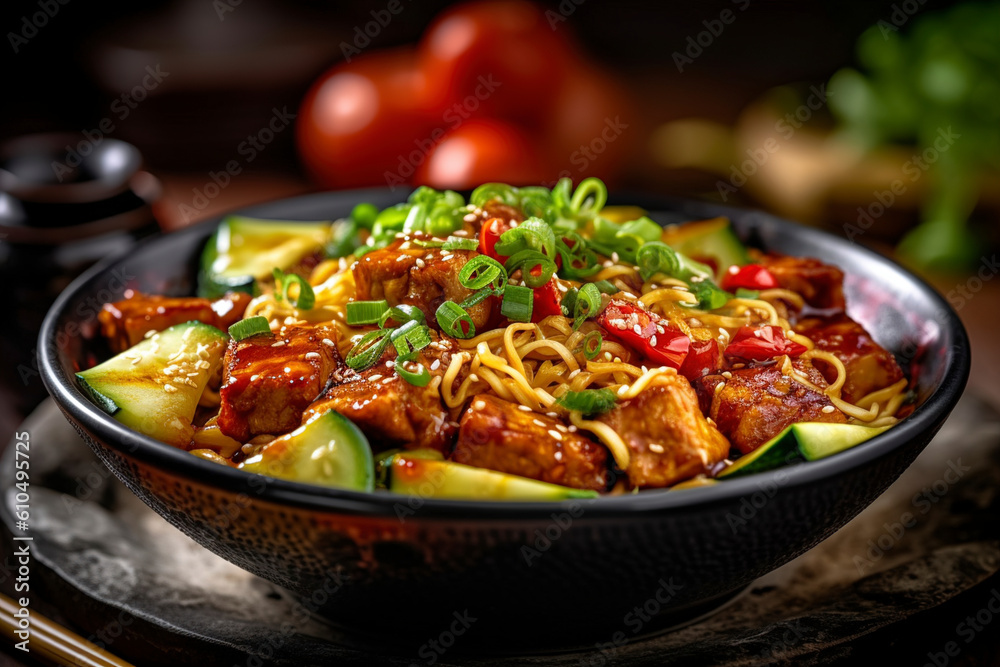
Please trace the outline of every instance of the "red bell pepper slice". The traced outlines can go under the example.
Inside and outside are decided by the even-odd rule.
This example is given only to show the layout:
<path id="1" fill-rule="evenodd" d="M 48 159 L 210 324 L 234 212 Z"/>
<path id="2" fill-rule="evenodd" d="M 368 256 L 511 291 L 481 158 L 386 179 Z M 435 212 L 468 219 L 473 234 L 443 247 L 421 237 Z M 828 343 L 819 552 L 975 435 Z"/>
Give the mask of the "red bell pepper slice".
<path id="1" fill-rule="evenodd" d="M 688 355 L 691 343 L 690 339 L 681 332 L 667 328 L 657 316 L 629 302 L 613 300 L 604 311 L 597 316 L 596 321 L 612 335 L 657 365 L 667 366 L 676 369 L 680 368 Z"/>
<path id="2" fill-rule="evenodd" d="M 561 304 L 562 294 L 559 290 L 556 281 L 553 279 L 544 285 L 533 290 L 533 305 L 531 322 L 539 322 L 546 317 L 552 315 L 562 315 Z"/>
<path id="3" fill-rule="evenodd" d="M 488 256 L 502 263 L 506 261 L 507 257 L 498 255 L 495 250 L 495 246 L 503 233 L 510 229 L 509 225 L 501 218 L 491 218 L 483 222 L 480 234 L 480 245 L 479 250 L 481 254 Z"/>
<path id="4" fill-rule="evenodd" d="M 740 328 L 732 339 L 725 351 L 726 356 L 758 361 L 763 361 L 785 355 L 795 357 L 808 350 L 805 346 L 786 338 L 781 328 L 773 325 L 766 325 L 761 327 L 745 326 Z"/>
<path id="5" fill-rule="evenodd" d="M 718 342 L 714 338 L 700 341 L 692 341 L 688 355 L 679 370 L 680 374 L 693 381 L 720 368 L 722 364 Z"/>
<path id="6" fill-rule="evenodd" d="M 721 289 L 732 292 L 740 288 L 752 290 L 761 290 L 774 288 L 779 285 L 773 275 L 763 266 L 756 264 L 750 264 L 741 267 L 734 265 L 727 270 L 722 280 Z"/>

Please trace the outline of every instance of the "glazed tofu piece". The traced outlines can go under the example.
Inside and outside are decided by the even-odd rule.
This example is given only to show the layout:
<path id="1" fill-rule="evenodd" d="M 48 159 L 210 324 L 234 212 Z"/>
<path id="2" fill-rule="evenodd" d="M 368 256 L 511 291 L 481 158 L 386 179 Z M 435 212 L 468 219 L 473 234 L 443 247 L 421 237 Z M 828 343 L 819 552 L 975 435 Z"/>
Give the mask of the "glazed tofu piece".
<path id="1" fill-rule="evenodd" d="M 378 364 L 360 373 L 349 370 L 344 374 L 341 381 L 336 381 L 302 414 L 302 422 L 331 409 L 352 420 L 365 434 L 376 452 L 396 447 L 437 449 L 445 454 L 449 452 L 458 426 L 442 401 L 439 388 L 440 378 L 448 368 L 454 347 L 449 339 L 440 339 L 420 351 L 419 360 L 431 374 L 432 380 L 426 387 L 418 387 L 401 378 L 395 371 L 395 349 L 390 345 Z"/>
<path id="2" fill-rule="evenodd" d="M 429 326 L 438 328 L 435 312 L 442 302 L 449 300 L 460 303 L 474 292 L 461 285 L 458 275 L 462 267 L 472 258 L 480 254 L 474 251 L 430 249 L 417 246 L 411 241 L 399 239 L 383 249 L 370 252 L 361 257 L 352 267 L 356 285 L 356 299 L 360 301 L 385 299 L 391 306 L 402 304 L 415 306 L 424 312 Z M 493 298 L 467 309 L 477 329 L 484 327 L 490 319 L 493 309 Z"/>
<path id="3" fill-rule="evenodd" d="M 603 491 L 608 488 L 608 454 L 605 447 L 585 437 L 573 427 L 573 431 L 560 421 L 551 417 L 520 409 L 519 405 L 488 395 L 478 395 L 471 401 L 461 420 L 458 438 L 451 459 L 457 462 L 576 488 Z"/>
<path id="4" fill-rule="evenodd" d="M 792 423 L 806 421 L 844 423 L 848 420 L 843 413 L 835 408 L 826 395 L 815 391 L 782 374 L 780 367 L 770 365 L 731 370 L 723 374 L 708 375 L 693 382 L 703 411 L 715 422 L 719 430 L 738 449 L 745 455 L 769 440 Z M 794 369 L 804 374 L 809 381 L 821 389 L 827 386 L 822 374 L 806 362 L 793 361 Z"/>
<path id="5" fill-rule="evenodd" d="M 759 261 L 774 277 L 779 287 L 799 293 L 808 305 L 820 309 L 831 309 L 843 311 L 845 307 L 845 298 L 843 292 L 844 274 L 840 269 L 813 258 L 794 257 L 779 255 L 765 255 Z"/>
<path id="6" fill-rule="evenodd" d="M 217 422 L 222 433 L 244 443 L 258 434 L 278 435 L 292 430 L 300 425 L 303 411 L 318 397 L 329 383 L 339 381 L 349 369 L 342 362 L 335 346 L 336 330 L 322 326 L 285 326 L 277 335 L 258 335 L 240 341 L 230 340 L 223 362 L 223 376 L 220 392 L 222 402 Z"/>
<path id="7" fill-rule="evenodd" d="M 622 402 L 612 410 L 599 418 L 621 435 L 631 454 L 627 474 L 633 486 L 641 488 L 665 487 L 709 471 L 712 466 L 726 458 L 730 450 L 730 445 L 720 432 L 705 417 L 699 409 L 698 397 L 686 379 L 677 375 L 664 376 L 667 382 L 647 388 L 635 398 Z"/>
<path id="8" fill-rule="evenodd" d="M 795 330 L 811 338 L 818 349 L 832 353 L 845 365 L 847 376 L 841 395 L 845 401 L 854 402 L 873 391 L 890 386 L 903 378 L 903 373 L 892 354 L 876 343 L 862 326 L 846 315 L 839 315 L 830 317 L 804 319 L 795 326 Z M 831 383 L 837 376 L 834 372 L 826 377 Z"/>
<path id="9" fill-rule="evenodd" d="M 252 297 L 244 292 L 231 292 L 216 301 L 195 297 L 168 297 L 144 294 L 129 289 L 124 300 L 105 304 L 98 316 L 102 332 L 115 353 L 126 350 L 141 341 L 149 331 L 161 331 L 174 325 L 192 321 L 198 321 L 224 330 L 243 317 L 244 312 Z"/>

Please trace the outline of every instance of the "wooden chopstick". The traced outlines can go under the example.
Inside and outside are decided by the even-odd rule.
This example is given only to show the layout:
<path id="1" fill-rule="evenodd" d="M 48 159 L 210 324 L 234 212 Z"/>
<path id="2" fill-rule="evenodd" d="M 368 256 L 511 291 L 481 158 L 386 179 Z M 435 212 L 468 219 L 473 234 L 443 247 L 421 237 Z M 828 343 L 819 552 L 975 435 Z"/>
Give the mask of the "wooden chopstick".
<path id="1" fill-rule="evenodd" d="M 30 611 L 30 640 L 29 645 L 31 657 L 44 659 L 58 665 L 66 665 L 72 667 L 133 667 L 131 664 L 117 657 L 35 611 Z M 20 607 L 9 597 L 0 592 L 0 626 L 4 635 L 12 639 L 16 643 L 22 641 L 15 633 L 19 628 L 14 614 Z"/>

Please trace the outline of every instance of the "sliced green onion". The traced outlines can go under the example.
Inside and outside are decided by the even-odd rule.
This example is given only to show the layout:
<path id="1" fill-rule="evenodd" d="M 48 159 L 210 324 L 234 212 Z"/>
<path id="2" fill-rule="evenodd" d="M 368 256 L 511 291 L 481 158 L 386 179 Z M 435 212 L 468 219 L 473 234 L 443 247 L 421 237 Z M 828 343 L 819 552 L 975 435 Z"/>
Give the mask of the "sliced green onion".
<path id="1" fill-rule="evenodd" d="M 425 324 L 425 316 L 422 310 L 414 306 L 406 304 L 401 304 L 387 309 L 380 317 L 377 323 L 380 328 L 386 328 L 386 324 L 391 320 L 401 326 L 412 320 L 420 324 Z"/>
<path id="2" fill-rule="evenodd" d="M 479 245 L 478 241 L 470 238 L 454 236 L 449 236 L 442 246 L 443 250 L 474 250 L 478 249 Z"/>
<path id="3" fill-rule="evenodd" d="M 735 295 L 737 298 L 746 299 L 758 299 L 761 293 L 757 290 L 753 290 L 741 287 L 736 289 Z"/>
<path id="4" fill-rule="evenodd" d="M 297 274 L 286 274 L 283 279 L 283 295 L 285 300 L 294 307 L 301 310 L 309 310 L 315 305 L 315 294 L 310 284 L 303 278 Z M 297 284 L 299 288 L 298 296 L 293 299 L 290 294 L 290 289 L 293 284 Z"/>
<path id="5" fill-rule="evenodd" d="M 557 269 L 556 263 L 537 250 L 527 249 L 519 252 L 508 258 L 504 266 L 509 274 L 520 268 L 522 272 L 522 279 L 528 286 L 533 288 L 542 286 L 548 282 Z"/>
<path id="6" fill-rule="evenodd" d="M 732 296 L 729 293 L 722 290 L 714 284 L 711 280 L 704 279 L 702 280 L 689 282 L 689 288 L 699 301 L 699 307 L 705 310 L 713 310 L 725 306 Z"/>
<path id="7" fill-rule="evenodd" d="M 646 243 L 660 240 L 663 231 L 662 227 L 647 217 L 643 216 L 635 220 L 627 222 L 621 224 L 619 230 L 616 235 L 619 237 L 630 236 L 641 240 Z"/>
<path id="8" fill-rule="evenodd" d="M 617 402 L 617 396 L 614 390 L 607 388 L 601 389 L 588 389 L 580 391 L 568 391 L 558 398 L 556 404 L 570 411 L 579 411 L 585 415 L 602 414 L 613 409 Z"/>
<path id="9" fill-rule="evenodd" d="M 614 295 L 621 291 L 620 289 L 608 280 L 600 280 L 593 283 L 598 289 L 602 294 Z"/>
<path id="10" fill-rule="evenodd" d="M 352 254 L 362 243 L 358 236 L 359 224 L 353 220 L 345 220 L 335 221 L 331 227 L 330 237 L 324 247 L 326 258 L 336 258 L 345 257 Z"/>
<path id="11" fill-rule="evenodd" d="M 595 177 L 591 177 L 583 180 L 576 189 L 570 201 L 570 207 L 575 213 L 586 212 L 596 215 L 603 208 L 607 201 L 607 189 L 603 181 Z M 584 205 L 589 203 L 585 210 Z M 593 199 L 588 202 L 589 197 Z"/>
<path id="12" fill-rule="evenodd" d="M 415 386 L 420 387 L 424 387 L 428 385 L 431 379 L 431 375 L 427 369 L 422 363 L 414 362 L 419 370 L 415 372 L 405 368 L 405 363 L 409 360 L 402 360 L 398 359 L 394 367 L 396 372 L 402 379 Z"/>
<path id="13" fill-rule="evenodd" d="M 505 256 L 512 256 L 525 249 L 532 249 L 538 251 L 549 258 L 554 258 L 556 254 L 556 238 L 552 227 L 542 219 L 535 217 L 523 221 L 516 227 L 506 231 L 501 236 L 495 247 L 496 253 Z"/>
<path id="14" fill-rule="evenodd" d="M 657 273 L 662 273 L 668 276 L 677 277 L 680 270 L 680 260 L 676 251 L 666 244 L 658 241 L 645 243 L 639 250 L 636 257 L 636 262 L 640 270 L 640 274 L 644 280 L 648 280 Z"/>
<path id="15" fill-rule="evenodd" d="M 584 338 L 582 345 L 582 350 L 584 355 L 587 360 L 592 360 L 596 358 L 601 351 L 603 344 L 603 337 L 599 331 L 590 331 Z"/>
<path id="16" fill-rule="evenodd" d="M 503 265 L 491 258 L 484 255 L 478 255 L 465 263 L 459 273 L 459 281 L 465 287 L 472 290 L 477 290 L 491 285 L 496 281 L 506 283 L 506 273 Z"/>
<path id="17" fill-rule="evenodd" d="M 351 368 L 358 371 L 363 370 L 377 363 L 390 341 L 391 330 L 379 329 L 366 333 L 352 348 L 345 359 L 345 363 Z"/>
<path id="18" fill-rule="evenodd" d="M 262 316 L 254 316 L 239 321 L 230 326 L 228 330 L 230 336 L 236 341 L 241 341 L 245 339 L 256 335 L 272 333 L 267 319 Z"/>
<path id="19" fill-rule="evenodd" d="M 380 300 L 376 301 L 362 301 L 348 302 L 346 305 L 346 314 L 347 324 L 352 326 L 356 325 L 377 324 L 389 308 L 388 304 L 386 300 Z"/>
<path id="20" fill-rule="evenodd" d="M 486 287 L 474 293 L 459 303 L 459 306 L 464 309 L 468 309 L 474 307 L 488 298 L 497 295 L 499 291 L 490 287 Z"/>
<path id="21" fill-rule="evenodd" d="M 575 288 L 570 288 L 563 296 L 560 303 L 563 315 L 567 317 L 572 317 L 574 313 L 576 301 L 579 293 L 579 290 Z"/>
<path id="22" fill-rule="evenodd" d="M 453 301 L 444 301 L 435 313 L 436 318 L 443 332 L 452 337 L 464 339 L 475 337 L 475 326 L 470 316 L 466 311 Z"/>
<path id="23" fill-rule="evenodd" d="M 507 285 L 505 289 L 501 309 L 501 314 L 509 320 L 523 322 L 531 322 L 533 307 L 533 290 L 527 287 L 512 285 Z"/>
<path id="24" fill-rule="evenodd" d="M 592 283 L 587 283 L 581 287 L 575 301 L 574 308 L 574 329 L 578 328 L 585 319 L 596 316 L 600 310 L 601 306 L 601 294 L 597 286 Z"/>
<path id="25" fill-rule="evenodd" d="M 362 227 L 370 229 L 378 216 L 380 210 L 372 204 L 366 202 L 357 204 L 352 210 L 349 217 L 353 221 Z"/>
<path id="26" fill-rule="evenodd" d="M 519 202 L 516 188 L 504 183 L 486 183 L 476 188 L 472 193 L 469 201 L 477 207 L 481 208 L 490 201 L 495 199 L 509 206 L 517 206 Z"/>
<path id="27" fill-rule="evenodd" d="M 431 343 L 430 333 L 428 327 L 415 321 L 410 321 L 391 332 L 389 339 L 396 349 L 397 353 L 397 361 L 410 359 L 418 352 Z"/>
<path id="28" fill-rule="evenodd" d="M 411 242 L 420 247 L 425 248 L 436 249 L 443 248 L 445 242 L 440 240 L 430 240 L 416 239 Z"/>

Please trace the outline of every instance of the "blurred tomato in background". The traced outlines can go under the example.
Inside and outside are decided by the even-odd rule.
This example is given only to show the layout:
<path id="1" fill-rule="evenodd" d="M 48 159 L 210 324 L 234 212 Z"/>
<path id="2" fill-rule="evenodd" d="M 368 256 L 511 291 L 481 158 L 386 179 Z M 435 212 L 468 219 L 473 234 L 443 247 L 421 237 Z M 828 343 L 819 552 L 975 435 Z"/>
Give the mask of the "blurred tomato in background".
<path id="1" fill-rule="evenodd" d="M 324 73 L 305 96 L 298 119 L 297 138 L 299 153 L 308 173 L 322 186 L 334 188 L 422 183 L 437 188 L 469 188 L 488 180 L 521 184 L 553 182 L 561 176 L 598 176 L 613 182 L 629 142 L 617 141 L 630 105 L 626 92 L 584 56 L 561 25 L 552 22 L 540 8 L 520 0 L 488 0 L 463 4 L 445 11 L 430 24 L 416 48 L 367 54 L 338 65 Z"/>

